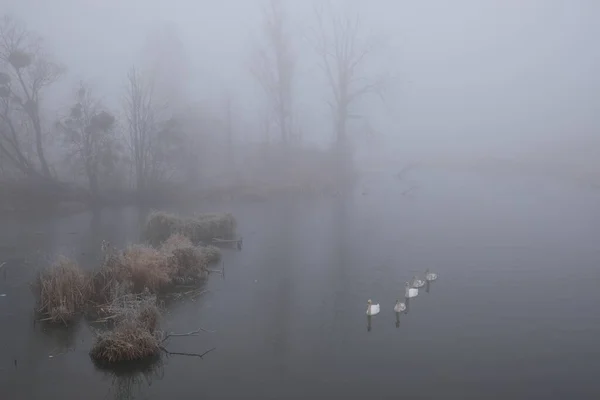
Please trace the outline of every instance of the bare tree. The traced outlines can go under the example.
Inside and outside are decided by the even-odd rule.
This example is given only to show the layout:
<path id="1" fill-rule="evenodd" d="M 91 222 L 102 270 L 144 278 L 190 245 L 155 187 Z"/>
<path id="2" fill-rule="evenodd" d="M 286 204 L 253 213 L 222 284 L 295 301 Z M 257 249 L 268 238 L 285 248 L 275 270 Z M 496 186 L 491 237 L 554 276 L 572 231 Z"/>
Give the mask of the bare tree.
<path id="1" fill-rule="evenodd" d="M 28 153 L 27 149 L 30 139 L 26 127 L 22 122 L 23 115 L 19 114 L 19 109 L 13 97 L 11 87 L 11 80 L 8 74 L 0 72 L 0 155 L 9 162 L 11 167 L 16 169 L 26 176 L 30 177 L 39 175 L 35 165 Z"/>
<path id="2" fill-rule="evenodd" d="M 292 49 L 291 37 L 287 30 L 287 21 L 285 11 L 281 0 L 269 0 L 268 4 L 263 10 L 263 32 L 265 44 L 257 47 L 251 67 L 252 73 L 266 94 L 269 106 L 272 110 L 276 124 L 279 129 L 282 142 L 287 145 L 292 135 L 293 123 L 292 119 L 293 115 L 292 110 L 293 84 L 295 61 Z"/>
<path id="3" fill-rule="evenodd" d="M 125 97 L 125 113 L 128 125 L 129 143 L 134 169 L 137 191 L 144 191 L 152 173 L 153 138 L 158 131 L 157 114 L 159 110 L 156 105 L 153 96 L 154 90 L 152 81 L 144 79 L 136 68 L 132 67 L 129 72 L 127 78 L 127 89 Z"/>
<path id="4" fill-rule="evenodd" d="M 8 16 L 4 16 L 0 23 L 0 70 L 2 71 L 1 86 L 3 108 L 2 113 L 2 135 L 5 140 L 0 149 L 8 157 L 12 157 L 18 168 L 30 175 L 34 174 L 35 170 L 34 165 L 23 157 L 23 142 L 24 130 L 30 127 L 33 131 L 35 147 L 42 174 L 46 179 L 51 177 L 50 169 L 44 153 L 44 134 L 40 114 L 40 104 L 44 90 L 59 79 L 65 69 L 50 61 L 48 56 L 44 54 L 40 38 L 21 24 Z M 17 125 L 20 115 L 25 116 L 28 123 Z"/>
<path id="5" fill-rule="evenodd" d="M 82 166 L 89 183 L 90 190 L 95 197 L 98 193 L 98 188 L 101 168 L 114 161 L 116 146 L 116 141 L 113 135 L 115 120 L 114 116 L 107 112 L 93 95 L 90 86 L 81 82 L 75 96 L 75 103 L 71 108 L 68 116 L 57 123 L 62 133 L 69 151 L 68 156 Z"/>
<path id="6" fill-rule="evenodd" d="M 382 77 L 369 77 L 365 71 L 365 65 L 373 54 L 383 43 L 380 37 L 368 33 L 364 35 L 360 18 L 358 14 L 353 16 L 337 14 L 332 11 L 331 4 L 327 3 L 325 7 L 316 7 L 315 11 L 317 23 L 315 31 L 315 50 L 320 59 L 320 66 L 325 74 L 332 98 L 328 102 L 333 114 L 336 144 L 341 147 L 345 147 L 347 139 L 347 127 L 349 119 L 353 117 L 352 106 L 360 99 L 369 95 L 382 95 L 386 80 Z M 328 21 L 324 20 L 327 13 Z"/>

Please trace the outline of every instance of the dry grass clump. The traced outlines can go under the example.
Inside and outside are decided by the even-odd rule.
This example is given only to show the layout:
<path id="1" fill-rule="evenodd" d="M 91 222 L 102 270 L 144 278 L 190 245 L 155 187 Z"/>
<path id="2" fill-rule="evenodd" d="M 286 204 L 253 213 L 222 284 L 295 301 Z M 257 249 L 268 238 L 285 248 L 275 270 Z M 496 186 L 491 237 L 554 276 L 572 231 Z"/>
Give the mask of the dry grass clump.
<path id="1" fill-rule="evenodd" d="M 140 245 L 134 245 L 129 247 L 122 253 L 122 265 L 128 275 L 128 277 L 132 284 L 132 290 L 136 293 L 141 293 L 146 287 L 152 292 L 156 292 L 167 286 L 171 283 L 171 277 L 177 268 L 171 261 L 167 254 L 161 251 L 148 246 Z"/>
<path id="2" fill-rule="evenodd" d="M 236 222 L 232 214 L 226 213 L 221 213 L 199 214 L 191 218 L 182 218 L 176 215 L 163 212 L 154 212 L 149 215 L 144 231 L 145 238 L 153 245 L 157 246 L 161 244 L 174 234 L 178 233 L 185 236 L 195 244 L 211 241 L 215 237 L 231 237 L 235 232 L 236 226 Z"/>
<path id="3" fill-rule="evenodd" d="M 55 263 L 50 267 L 40 272 L 36 287 L 38 291 L 39 311 L 48 317 L 46 318 L 53 322 L 62 322 L 66 324 L 71 321 L 84 306 L 86 302 L 88 293 L 88 288 L 85 275 L 77 263 L 65 257 L 59 257 Z"/>
<path id="4" fill-rule="evenodd" d="M 195 246 L 190 239 L 182 234 L 177 233 L 172 235 L 157 249 L 142 245 L 133 245 L 121 252 L 111 251 L 105 255 L 105 260 L 101 268 L 92 275 L 90 287 L 90 300 L 104 310 L 106 304 L 110 304 L 114 299 L 128 293 L 140 293 L 147 289 L 152 293 L 157 293 L 173 284 L 184 284 L 193 283 L 205 278 L 209 264 L 220 259 L 220 250 L 214 246 L 202 247 Z"/>
<path id="5" fill-rule="evenodd" d="M 100 334 L 90 352 L 90 356 L 97 362 L 106 363 L 113 363 L 138 360 L 157 355 L 160 351 L 160 342 L 161 334 L 156 330 L 160 314 L 159 310 L 156 304 L 156 297 L 149 295 L 147 291 L 142 295 L 127 295 L 114 300 L 107 308 L 116 324 L 113 329 Z"/>
<path id="6" fill-rule="evenodd" d="M 118 325 L 112 330 L 100 335 L 90 352 L 90 356 L 95 360 L 99 362 L 110 363 L 139 360 L 157 355 L 160 351 L 160 342 L 156 334 L 144 329 L 134 322 L 127 321 Z"/>
<path id="7" fill-rule="evenodd" d="M 178 284 L 183 284 L 196 282 L 206 277 L 207 269 L 209 263 L 209 259 L 202 248 L 193 245 L 189 239 L 181 234 L 174 234 L 164 242 L 160 249 L 163 253 L 168 255 L 169 259 L 169 264 L 174 266 L 171 277 L 173 283 Z"/>
<path id="8" fill-rule="evenodd" d="M 92 273 L 90 281 L 90 301 L 96 305 L 102 305 L 111 304 L 115 298 L 131 292 L 132 284 L 129 279 L 129 271 L 124 267 L 122 255 L 110 247 L 104 250 L 104 260 L 100 268 Z"/>
<path id="9" fill-rule="evenodd" d="M 215 263 L 221 260 L 221 251 L 218 247 L 211 245 L 206 246 L 201 248 L 201 252 L 208 264 Z"/>

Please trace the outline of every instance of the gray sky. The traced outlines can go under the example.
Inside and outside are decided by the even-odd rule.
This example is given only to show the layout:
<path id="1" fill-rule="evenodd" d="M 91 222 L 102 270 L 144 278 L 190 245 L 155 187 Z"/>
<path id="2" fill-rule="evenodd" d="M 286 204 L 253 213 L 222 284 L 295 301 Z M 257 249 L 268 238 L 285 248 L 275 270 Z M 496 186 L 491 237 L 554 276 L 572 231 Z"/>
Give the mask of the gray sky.
<path id="1" fill-rule="evenodd" d="M 600 48 L 595 41 L 599 36 L 600 2 L 592 0 L 383 0 L 357 1 L 338 1 L 346 7 L 360 10 L 366 28 L 384 33 L 389 39 L 389 48 L 369 66 L 373 71 L 388 70 L 395 76 L 386 105 L 371 102 L 363 107 L 372 111 L 369 123 L 381 136 L 360 139 L 407 151 L 455 151 L 461 153 L 485 149 L 508 155 L 545 147 L 574 148 L 583 140 L 598 141 L 600 101 Z M 175 24 L 191 61 L 191 77 L 186 87 L 193 102 L 209 105 L 216 110 L 221 106 L 226 88 L 232 93 L 240 114 L 248 121 L 256 120 L 262 104 L 260 94 L 248 72 L 248 58 L 254 38 L 258 36 L 260 2 L 252 0 L 53 0 L 3 0 L 3 9 L 21 19 L 45 37 L 49 48 L 69 69 L 69 74 L 57 87 L 56 96 L 63 96 L 79 78 L 92 81 L 108 103 L 117 105 L 128 67 L 139 59 L 145 39 L 152 28 L 163 23 Z M 313 23 L 310 1 L 289 1 L 299 61 L 297 106 L 308 138 L 317 140 L 329 133 L 328 111 L 323 101 L 326 91 L 313 54 L 304 37 Z"/>

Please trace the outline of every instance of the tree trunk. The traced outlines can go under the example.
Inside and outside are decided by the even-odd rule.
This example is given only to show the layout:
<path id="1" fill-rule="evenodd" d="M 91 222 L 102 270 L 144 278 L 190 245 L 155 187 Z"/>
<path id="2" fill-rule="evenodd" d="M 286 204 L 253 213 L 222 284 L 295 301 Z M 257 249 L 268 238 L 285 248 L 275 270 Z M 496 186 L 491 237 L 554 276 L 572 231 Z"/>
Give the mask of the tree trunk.
<path id="1" fill-rule="evenodd" d="M 43 139 L 41 130 L 41 126 L 38 115 L 33 114 L 33 110 L 30 114 L 34 127 L 36 136 L 36 149 L 40 163 L 42 171 L 43 176 L 50 179 L 51 175 L 49 167 L 44 154 L 43 143 Z"/>
<path id="2" fill-rule="evenodd" d="M 88 178 L 89 186 L 90 191 L 92 195 L 92 197 L 96 198 L 98 194 L 98 181 L 97 174 L 93 167 L 91 165 L 87 165 L 86 168 Z"/>

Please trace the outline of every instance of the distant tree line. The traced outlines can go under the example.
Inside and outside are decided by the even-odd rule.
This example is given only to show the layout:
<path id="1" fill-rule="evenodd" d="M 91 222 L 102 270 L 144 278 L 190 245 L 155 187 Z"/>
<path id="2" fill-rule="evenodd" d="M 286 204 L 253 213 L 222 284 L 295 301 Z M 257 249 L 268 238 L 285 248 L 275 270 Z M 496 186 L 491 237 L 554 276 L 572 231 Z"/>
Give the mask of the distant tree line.
<path id="1" fill-rule="evenodd" d="M 143 69 L 133 66 L 124 75 L 125 86 L 122 110 L 111 110 L 102 103 L 89 83 L 81 82 L 74 89 L 69 107 L 63 114 L 51 118 L 44 115 L 44 100 L 49 88 L 57 84 L 67 69 L 46 52 L 42 38 L 14 17 L 4 16 L 0 22 L 0 182 L 21 181 L 55 183 L 72 181 L 83 183 L 93 198 L 112 190 L 130 190 L 143 194 L 161 184 L 178 180 L 188 182 L 198 180 L 198 171 L 203 168 L 201 158 L 209 153 L 211 144 L 199 130 L 224 136 L 225 156 L 232 160 L 233 124 L 231 93 L 227 98 L 224 117 L 205 118 L 204 124 L 197 124 L 197 111 L 181 105 L 182 100 L 178 88 L 171 83 L 160 86 L 160 67 Z M 353 106 L 360 98 L 370 95 L 382 95 L 386 81 L 366 75 L 364 67 L 373 52 L 378 51 L 384 41 L 365 33 L 359 16 L 335 11 L 330 3 L 314 8 L 315 22 L 306 36 L 310 38 L 330 93 L 324 103 L 330 107 L 335 148 L 347 150 L 348 122 L 353 116 Z M 295 117 L 296 72 L 297 56 L 289 17 L 283 0 L 267 0 L 264 4 L 260 39 L 251 53 L 250 73 L 263 91 L 267 121 L 264 129 L 275 128 L 278 140 L 284 147 L 299 146 L 303 132 Z M 164 47 L 174 48 L 182 45 L 172 36 Z M 165 58 L 158 54 L 156 60 Z"/>

